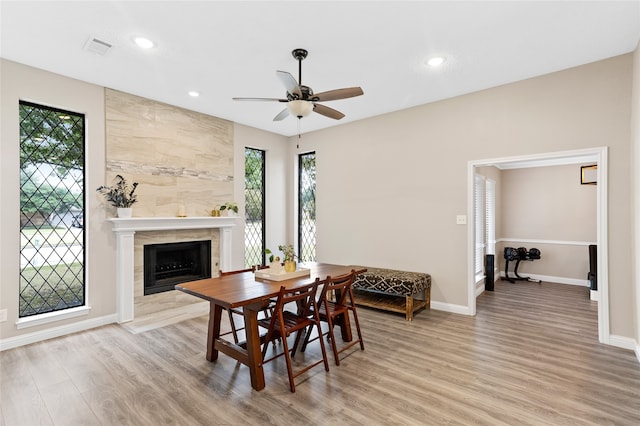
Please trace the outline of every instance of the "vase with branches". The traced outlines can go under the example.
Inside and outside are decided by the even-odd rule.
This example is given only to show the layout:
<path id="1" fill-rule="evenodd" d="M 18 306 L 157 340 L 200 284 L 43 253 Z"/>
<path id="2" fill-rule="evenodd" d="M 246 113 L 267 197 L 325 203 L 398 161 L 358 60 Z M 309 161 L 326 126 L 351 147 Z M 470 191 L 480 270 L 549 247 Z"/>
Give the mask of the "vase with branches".
<path id="1" fill-rule="evenodd" d="M 137 202 L 137 194 L 135 194 L 136 189 L 138 186 L 138 182 L 134 182 L 130 185 L 128 184 L 126 179 L 121 175 L 116 175 L 112 186 L 106 186 L 104 185 L 97 188 L 97 192 L 103 195 L 110 204 L 119 209 L 127 208 L 126 209 L 131 208 L 133 204 Z"/>

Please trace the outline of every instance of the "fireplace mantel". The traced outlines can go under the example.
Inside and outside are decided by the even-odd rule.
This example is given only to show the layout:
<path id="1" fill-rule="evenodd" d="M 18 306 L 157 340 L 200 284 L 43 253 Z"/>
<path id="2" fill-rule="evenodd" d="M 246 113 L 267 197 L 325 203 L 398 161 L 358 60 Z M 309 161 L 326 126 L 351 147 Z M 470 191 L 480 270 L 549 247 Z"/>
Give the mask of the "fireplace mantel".
<path id="1" fill-rule="evenodd" d="M 131 218 L 114 218 L 108 219 L 112 224 L 113 230 L 116 234 L 116 273 L 117 301 L 117 314 L 119 323 L 130 321 L 134 319 L 134 236 L 135 232 L 220 228 L 220 269 L 229 270 L 232 266 L 232 229 L 236 224 L 238 217 L 186 217 L 182 218 L 172 217 L 133 217 Z"/>
<path id="2" fill-rule="evenodd" d="M 130 218 L 112 218 L 107 220 L 112 222 L 114 232 L 137 231 L 174 230 L 191 229 L 220 228 L 232 227 L 236 225 L 237 217 L 185 217 L 181 218 L 177 217 L 132 217 Z"/>

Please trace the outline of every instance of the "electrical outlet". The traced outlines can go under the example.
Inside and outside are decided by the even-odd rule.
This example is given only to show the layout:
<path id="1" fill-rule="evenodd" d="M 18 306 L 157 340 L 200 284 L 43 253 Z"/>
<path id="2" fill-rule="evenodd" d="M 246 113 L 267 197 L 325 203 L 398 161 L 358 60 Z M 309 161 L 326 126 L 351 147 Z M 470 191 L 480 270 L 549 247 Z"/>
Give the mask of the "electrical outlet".
<path id="1" fill-rule="evenodd" d="M 466 215 L 457 215 L 456 218 L 456 224 L 461 225 L 466 225 L 467 223 L 467 219 Z"/>
<path id="2" fill-rule="evenodd" d="M 7 321 L 7 309 L 1 309 L 0 312 L 0 322 L 4 322 Z"/>

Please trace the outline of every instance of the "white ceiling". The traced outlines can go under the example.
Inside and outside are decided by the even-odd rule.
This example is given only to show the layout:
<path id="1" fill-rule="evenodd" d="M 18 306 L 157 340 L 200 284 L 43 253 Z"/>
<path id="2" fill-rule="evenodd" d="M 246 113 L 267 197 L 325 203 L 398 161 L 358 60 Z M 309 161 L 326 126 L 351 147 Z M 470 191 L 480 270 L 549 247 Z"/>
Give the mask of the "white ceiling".
<path id="1" fill-rule="evenodd" d="M 298 133 L 298 120 L 292 117 L 276 123 L 271 120 L 284 106 L 280 103 L 232 101 L 232 97 L 284 97 L 285 90 L 274 71 L 283 69 L 298 78 L 297 63 L 290 54 L 294 48 L 306 48 L 310 55 L 303 63 L 303 82 L 316 92 L 361 85 L 364 96 L 324 103 L 347 114 L 340 122 L 315 114 L 302 119 L 300 130 L 304 133 L 537 76 L 634 51 L 640 35 L 640 1 L 441 1 L 385 1 L 297 2 L 147 1 L 0 1 L 0 57 L 20 63 L 288 136 Z M 92 36 L 114 45 L 104 56 L 87 51 L 84 46 Z M 133 44 L 132 37 L 140 35 L 154 40 L 157 46 L 145 52 Z M 424 60 L 435 54 L 448 58 L 443 66 L 435 70 L 424 66 Z M 187 95 L 190 89 L 202 93 L 197 99 Z"/>

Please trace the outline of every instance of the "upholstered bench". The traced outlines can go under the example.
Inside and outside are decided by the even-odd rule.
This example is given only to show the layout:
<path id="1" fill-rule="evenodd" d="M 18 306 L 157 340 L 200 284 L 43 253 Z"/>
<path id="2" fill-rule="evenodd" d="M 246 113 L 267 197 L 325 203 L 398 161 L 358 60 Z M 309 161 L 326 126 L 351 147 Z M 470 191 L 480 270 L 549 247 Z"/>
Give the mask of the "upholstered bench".
<path id="1" fill-rule="evenodd" d="M 353 286 L 356 304 L 399 313 L 405 313 L 407 321 L 411 321 L 415 312 L 423 308 L 430 309 L 430 297 L 431 279 L 430 274 L 378 268 L 366 267 L 367 271 L 356 276 Z"/>

